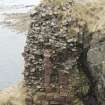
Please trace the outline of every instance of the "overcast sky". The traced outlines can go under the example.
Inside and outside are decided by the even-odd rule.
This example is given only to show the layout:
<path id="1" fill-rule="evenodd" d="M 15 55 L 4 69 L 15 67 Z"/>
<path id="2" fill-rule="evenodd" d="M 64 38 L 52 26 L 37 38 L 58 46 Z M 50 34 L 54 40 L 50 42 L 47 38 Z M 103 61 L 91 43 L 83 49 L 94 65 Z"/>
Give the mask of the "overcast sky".
<path id="1" fill-rule="evenodd" d="M 18 5 L 22 4 L 27 5 L 27 4 L 29 5 L 33 4 L 36 5 L 41 1 L 39 0 L 0 0 L 0 5 Z"/>

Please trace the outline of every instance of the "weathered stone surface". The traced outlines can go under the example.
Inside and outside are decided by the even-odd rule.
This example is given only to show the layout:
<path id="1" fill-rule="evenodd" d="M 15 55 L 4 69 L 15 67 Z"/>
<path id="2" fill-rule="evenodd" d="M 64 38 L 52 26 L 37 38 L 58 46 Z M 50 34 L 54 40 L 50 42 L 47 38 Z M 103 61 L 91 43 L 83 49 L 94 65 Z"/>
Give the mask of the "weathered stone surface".
<path id="1" fill-rule="evenodd" d="M 67 102 L 71 105 L 104 105 L 105 103 L 104 104 L 105 95 L 101 93 L 105 93 L 105 58 L 105 34 L 103 33 L 97 32 L 93 33 L 89 32 L 87 25 L 87 23 L 82 20 L 80 20 L 71 15 L 72 11 L 72 6 L 73 6 L 69 0 L 64 0 L 66 1 L 62 4 L 58 5 L 52 4 L 52 2 L 44 3 L 42 3 L 32 12 L 31 17 L 32 22 L 31 22 L 29 31 L 27 37 L 26 44 L 23 55 L 25 60 L 25 65 L 24 76 L 25 84 L 28 88 L 29 93 L 30 92 L 31 96 L 37 96 L 37 92 L 41 92 L 45 93 L 48 98 L 46 99 L 39 99 L 39 97 L 36 101 L 37 104 L 48 105 L 50 103 L 46 100 L 50 98 L 52 98 L 53 99 L 49 101 L 54 101 L 54 103 L 56 103 L 54 100 L 54 95 L 50 96 L 48 96 L 49 93 L 53 93 L 54 92 L 58 94 L 58 99 L 60 99 L 60 95 L 69 96 L 69 98 L 64 99 L 67 100 L 71 100 Z M 63 71 L 63 75 L 60 74 L 60 71 Z"/>
<path id="2" fill-rule="evenodd" d="M 105 103 L 105 93 L 104 95 L 105 91 L 105 33 L 101 32 L 95 32 L 97 33 L 93 34 L 93 39 L 90 44 L 90 48 L 87 54 L 87 58 L 90 72 L 94 79 L 93 81 L 94 85 L 95 93 L 96 96 L 98 101 L 98 105 L 104 105 Z"/>

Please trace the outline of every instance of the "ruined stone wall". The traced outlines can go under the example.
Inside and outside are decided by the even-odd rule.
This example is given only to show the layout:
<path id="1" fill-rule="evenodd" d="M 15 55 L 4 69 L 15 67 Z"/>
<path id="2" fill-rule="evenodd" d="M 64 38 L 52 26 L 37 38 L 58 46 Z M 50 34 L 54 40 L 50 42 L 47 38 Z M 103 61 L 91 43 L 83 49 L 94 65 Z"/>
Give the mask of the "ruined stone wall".
<path id="1" fill-rule="evenodd" d="M 98 65 L 102 64 L 100 65 L 102 66 L 92 66 L 97 64 L 97 59 L 101 57 L 99 56 L 96 60 L 96 55 L 102 52 L 103 56 L 105 45 L 100 46 L 100 44 L 104 43 L 104 41 L 100 42 L 100 40 L 98 41 L 99 45 L 96 45 L 97 39 L 94 39 L 95 35 L 97 35 L 97 34 L 89 32 L 87 25 L 88 25 L 86 22 L 77 18 L 72 15 L 72 6 L 75 4 L 71 1 L 67 0 L 65 0 L 65 2 L 59 4 L 59 2 L 54 3 L 52 2 L 42 2 L 39 6 L 35 8 L 30 16 L 31 18 L 31 22 L 29 31 L 27 37 L 26 44 L 23 55 L 25 60 L 25 65 L 24 76 L 25 84 L 28 89 L 29 95 L 31 96 L 30 101 L 31 99 L 31 104 L 38 103 L 44 105 L 48 105 L 48 104 L 45 99 L 43 102 L 39 98 L 41 93 L 42 94 L 46 93 L 46 89 L 45 86 L 57 89 L 59 89 L 59 83 L 65 85 L 64 80 L 68 79 L 69 84 L 67 85 L 67 95 L 69 95 L 70 103 L 68 104 L 73 105 L 104 105 L 102 102 L 105 96 L 101 95 L 103 91 L 102 92 L 97 94 L 97 88 L 99 92 L 105 86 L 98 87 L 100 82 L 104 83 L 104 75 L 100 74 L 100 75 L 95 71 L 96 69 L 101 70 L 103 66 L 102 65 L 104 62 L 105 58 L 103 57 L 102 57 L 101 61 Z M 64 73 L 67 73 L 68 77 L 67 78 L 59 78 L 59 75 L 61 75 L 60 77 L 65 74 Z M 101 52 L 98 52 L 97 46 L 98 46 L 102 47 Z M 63 73 L 64 74 L 58 74 L 62 71 Z M 63 86 L 62 85 L 64 91 L 65 86 Z M 95 86 L 95 88 L 92 87 Z M 39 97 L 38 96 L 39 93 Z"/>

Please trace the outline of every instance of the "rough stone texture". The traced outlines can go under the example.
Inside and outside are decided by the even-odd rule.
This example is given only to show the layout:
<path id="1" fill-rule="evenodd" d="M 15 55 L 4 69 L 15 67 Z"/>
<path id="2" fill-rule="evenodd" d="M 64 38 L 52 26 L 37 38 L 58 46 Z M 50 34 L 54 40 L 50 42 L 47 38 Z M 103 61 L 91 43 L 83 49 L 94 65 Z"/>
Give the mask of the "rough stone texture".
<path id="1" fill-rule="evenodd" d="M 73 3 L 69 0 L 59 5 L 55 4 L 51 3 L 53 2 L 42 3 L 37 7 L 33 11 L 31 15 L 31 22 L 29 31 L 27 37 L 26 46 L 25 46 L 23 55 L 25 60 L 25 65 L 24 76 L 25 84 L 28 88 L 29 96 L 31 97 L 32 101 L 31 103 L 41 105 L 58 104 L 57 105 L 61 104 L 66 105 L 62 101 L 61 95 L 60 97 L 59 94 L 62 95 L 57 91 L 60 90 L 63 94 L 68 93 L 65 95 L 69 96 L 69 100 L 68 97 L 67 96 L 66 101 L 68 100 L 68 101 L 67 105 L 105 105 L 104 100 L 105 96 L 101 93 L 104 93 L 104 87 L 105 78 L 104 80 L 105 58 L 104 54 L 105 50 L 104 37 L 104 33 L 97 32 L 93 33 L 90 33 L 88 29 L 87 24 L 83 21 L 76 18 L 72 16 L 72 9 Z M 66 78 L 61 78 L 61 76 L 66 74 L 64 73 L 68 74 Z M 51 93 L 53 87 L 55 93 Z M 52 100 L 56 100 L 56 102 L 52 102 Z M 58 100 L 63 103 L 56 103 L 59 101 Z M 67 91 L 63 91 L 65 90 L 67 86 Z M 61 86 L 58 86 L 60 82 Z M 61 70 L 63 73 L 60 74 Z M 48 102 L 51 100 L 51 103 Z M 29 105 L 30 103 L 26 104 Z M 47 94 L 46 92 L 47 89 Z"/>
<path id="2" fill-rule="evenodd" d="M 105 105 L 105 32 L 104 34 L 103 29 L 100 33 L 100 31 L 94 33 L 93 36 L 92 40 L 90 44 L 90 48 L 87 54 L 87 59 L 89 67 L 89 69 L 91 72 L 92 77 L 94 78 L 93 83 L 94 88 L 96 97 L 97 97 L 98 103 L 98 105 Z"/>

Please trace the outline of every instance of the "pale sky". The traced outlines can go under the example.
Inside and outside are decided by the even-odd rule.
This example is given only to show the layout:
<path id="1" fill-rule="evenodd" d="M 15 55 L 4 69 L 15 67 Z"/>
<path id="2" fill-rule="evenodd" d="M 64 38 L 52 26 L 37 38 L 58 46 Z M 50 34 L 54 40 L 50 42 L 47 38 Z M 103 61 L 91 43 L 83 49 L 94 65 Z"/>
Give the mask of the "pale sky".
<path id="1" fill-rule="evenodd" d="M 36 5 L 41 1 L 39 0 L 0 0 L 0 5 L 19 5 L 23 4 L 26 5 L 28 4 L 29 5 L 34 4 L 32 5 Z"/>

